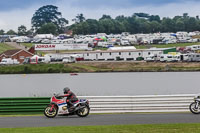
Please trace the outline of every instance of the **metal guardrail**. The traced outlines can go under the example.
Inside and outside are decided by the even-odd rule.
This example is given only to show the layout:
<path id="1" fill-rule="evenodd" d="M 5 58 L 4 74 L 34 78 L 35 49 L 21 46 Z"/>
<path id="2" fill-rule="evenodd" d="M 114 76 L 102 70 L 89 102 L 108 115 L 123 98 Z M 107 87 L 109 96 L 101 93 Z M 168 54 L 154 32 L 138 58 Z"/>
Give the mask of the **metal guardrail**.
<path id="1" fill-rule="evenodd" d="M 80 97 L 81 98 L 85 98 L 89 100 L 90 101 L 91 113 L 109 113 L 138 112 L 185 112 L 189 111 L 189 106 L 191 102 L 192 102 L 195 95 L 193 94 L 186 94 L 184 95 L 154 95 L 134 96 L 98 96 L 92 97 L 94 96 Z"/>
<path id="2" fill-rule="evenodd" d="M 193 100 L 194 94 L 186 94 L 184 95 L 160 95 L 128 96 L 79 96 L 80 99 L 88 99 L 90 103 L 91 111 L 91 113 L 117 113 L 138 112 L 185 112 L 189 111 L 189 106 L 190 104 Z M 46 97 L 41 97 L 37 98 L 0 98 L 0 114 L 37 114 L 42 113 L 45 107 L 49 104 L 50 100 L 50 98 Z"/>
<path id="3" fill-rule="evenodd" d="M 42 112 L 43 112 L 44 108 L 49 104 L 50 100 L 50 98 L 42 97 L 37 98 L 33 97 L 34 98 L 23 97 L 25 98 L 21 97 L 23 98 L 0 98 L 0 114 L 38 114 Z"/>

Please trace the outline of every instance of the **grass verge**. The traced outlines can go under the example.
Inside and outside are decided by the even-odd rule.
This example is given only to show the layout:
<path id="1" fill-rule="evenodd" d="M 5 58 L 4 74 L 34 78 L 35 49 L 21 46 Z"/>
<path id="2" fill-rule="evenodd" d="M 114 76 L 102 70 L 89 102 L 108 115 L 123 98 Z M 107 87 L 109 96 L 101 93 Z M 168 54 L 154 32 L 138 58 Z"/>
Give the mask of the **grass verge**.
<path id="1" fill-rule="evenodd" d="M 200 131 L 200 124 L 150 124 L 146 125 L 122 125 L 102 126 L 76 126 L 56 127 L 49 127 L 29 128 L 2 128 L 0 129 L 0 133 L 56 133 L 54 132 L 59 133 L 67 132 L 74 133 L 199 133 Z"/>
<path id="2" fill-rule="evenodd" d="M 8 50 L 14 49 L 16 49 L 6 44 L 2 43 L 0 43 L 0 53 L 2 53 Z"/>
<path id="3" fill-rule="evenodd" d="M 64 64 L 46 64 L 18 65 L 4 66 L 0 66 L 0 74 L 22 74 L 43 73 L 75 73 L 73 72 L 79 73 L 100 72 L 176 72 L 195 71 L 200 71 L 200 63 L 192 63 L 194 62 L 187 63 L 183 63 L 179 62 L 175 63 L 164 63 L 156 62 L 158 63 L 152 62 L 78 62 L 80 63 Z"/>
<path id="4" fill-rule="evenodd" d="M 150 47 L 162 48 L 177 47 L 184 47 L 194 45 L 199 45 L 200 43 L 196 42 L 198 43 L 182 43 L 168 44 L 152 44 L 154 45 L 150 44 L 148 45 L 144 45 L 134 46 L 138 49 L 146 49 Z"/>
<path id="5" fill-rule="evenodd" d="M 35 44 L 31 43 L 21 43 L 21 45 L 23 45 L 28 48 L 30 48 Z"/>

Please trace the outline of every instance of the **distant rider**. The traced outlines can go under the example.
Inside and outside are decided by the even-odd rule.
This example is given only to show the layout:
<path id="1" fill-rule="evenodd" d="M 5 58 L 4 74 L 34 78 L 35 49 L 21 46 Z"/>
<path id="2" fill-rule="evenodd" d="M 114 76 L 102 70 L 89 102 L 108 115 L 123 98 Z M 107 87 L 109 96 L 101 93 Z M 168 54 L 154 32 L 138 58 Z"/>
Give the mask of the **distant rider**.
<path id="1" fill-rule="evenodd" d="M 74 103 L 78 101 L 78 99 L 75 94 L 71 91 L 70 92 L 70 88 L 68 87 L 66 87 L 63 89 L 64 95 L 60 95 L 59 97 L 67 97 L 67 101 L 66 101 L 69 107 L 70 107 L 69 110 L 70 112 L 74 110 L 75 109 L 74 104 Z"/>

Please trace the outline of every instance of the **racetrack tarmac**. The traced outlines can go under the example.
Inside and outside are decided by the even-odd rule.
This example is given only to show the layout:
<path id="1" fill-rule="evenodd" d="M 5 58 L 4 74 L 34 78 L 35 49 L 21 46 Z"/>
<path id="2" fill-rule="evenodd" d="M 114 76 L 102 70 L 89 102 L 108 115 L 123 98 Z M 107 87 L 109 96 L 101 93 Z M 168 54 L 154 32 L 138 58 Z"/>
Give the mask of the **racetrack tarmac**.
<path id="1" fill-rule="evenodd" d="M 116 125 L 137 124 L 156 124 L 177 123 L 200 123 L 200 115 L 195 115 L 191 113 L 169 113 L 167 114 L 102 114 L 96 115 L 92 114 L 85 118 L 81 118 L 77 116 L 58 116 L 52 119 L 48 118 L 44 116 L 38 116 L 8 117 L 0 117 L 0 128 L 6 128 L 27 127 L 42 127 L 63 126 L 79 126 L 100 125 Z"/>

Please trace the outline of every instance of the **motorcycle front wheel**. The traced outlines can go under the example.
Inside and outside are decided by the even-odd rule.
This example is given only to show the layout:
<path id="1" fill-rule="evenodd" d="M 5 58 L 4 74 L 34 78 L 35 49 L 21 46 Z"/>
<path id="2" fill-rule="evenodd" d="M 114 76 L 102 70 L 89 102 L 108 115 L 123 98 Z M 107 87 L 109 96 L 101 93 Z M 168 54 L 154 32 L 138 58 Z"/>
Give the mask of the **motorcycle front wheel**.
<path id="1" fill-rule="evenodd" d="M 194 114 L 200 114 L 200 108 L 198 107 L 199 108 L 195 108 L 196 106 L 196 102 L 192 102 L 194 103 L 191 103 L 189 107 L 190 111 Z"/>
<path id="2" fill-rule="evenodd" d="M 54 118 L 57 114 L 58 111 L 55 105 L 52 109 L 52 105 L 48 105 L 45 109 L 44 111 L 44 115 L 49 118 Z"/>
<path id="3" fill-rule="evenodd" d="M 77 110 L 76 114 L 80 117 L 84 117 L 88 116 L 89 112 L 90 112 L 90 108 L 88 106 L 84 106 L 84 108 L 82 108 L 78 110 Z"/>

